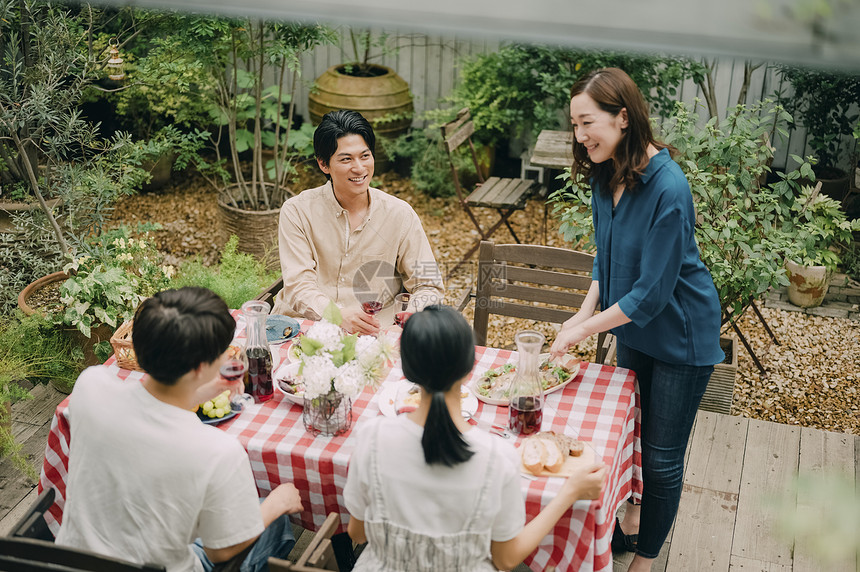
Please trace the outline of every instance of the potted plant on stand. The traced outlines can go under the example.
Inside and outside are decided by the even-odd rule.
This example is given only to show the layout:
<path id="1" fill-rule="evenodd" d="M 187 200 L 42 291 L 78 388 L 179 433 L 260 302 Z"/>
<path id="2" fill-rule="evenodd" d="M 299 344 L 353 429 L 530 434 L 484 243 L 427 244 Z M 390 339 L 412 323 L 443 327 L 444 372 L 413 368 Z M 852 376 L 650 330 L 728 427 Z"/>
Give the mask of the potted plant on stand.
<path id="1" fill-rule="evenodd" d="M 846 196 L 850 185 L 846 139 L 852 136 L 858 117 L 857 107 L 860 103 L 860 76 L 841 72 L 823 71 L 782 65 L 779 69 L 780 76 L 789 82 L 793 89 L 793 93 L 782 95 L 781 99 L 787 110 L 807 129 L 808 145 L 818 161 L 814 166 L 815 179 L 823 183 L 822 192 L 841 202 Z"/>
<path id="2" fill-rule="evenodd" d="M 849 221 L 841 208 L 840 203 L 820 193 L 820 181 L 814 188 L 804 185 L 797 199 L 791 206 L 793 218 L 786 222 L 784 231 L 794 237 L 793 246 L 786 260 L 786 270 L 789 281 L 788 294 L 791 303 L 803 308 L 814 307 L 822 303 L 826 295 L 832 273 L 836 270 L 840 260 L 838 249 L 851 244 L 853 231 L 860 231 L 860 219 Z"/>

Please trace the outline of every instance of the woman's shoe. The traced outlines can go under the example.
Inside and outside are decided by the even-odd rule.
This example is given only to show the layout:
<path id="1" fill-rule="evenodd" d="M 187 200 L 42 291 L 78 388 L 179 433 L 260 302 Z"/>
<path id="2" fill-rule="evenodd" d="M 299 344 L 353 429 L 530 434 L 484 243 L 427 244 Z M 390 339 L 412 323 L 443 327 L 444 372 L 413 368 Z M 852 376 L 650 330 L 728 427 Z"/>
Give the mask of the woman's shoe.
<path id="1" fill-rule="evenodd" d="M 619 519 L 616 517 L 615 524 L 611 541 L 611 547 L 614 552 L 621 552 L 625 551 L 630 552 L 635 552 L 638 541 L 638 534 L 624 534 L 621 528 Z"/>

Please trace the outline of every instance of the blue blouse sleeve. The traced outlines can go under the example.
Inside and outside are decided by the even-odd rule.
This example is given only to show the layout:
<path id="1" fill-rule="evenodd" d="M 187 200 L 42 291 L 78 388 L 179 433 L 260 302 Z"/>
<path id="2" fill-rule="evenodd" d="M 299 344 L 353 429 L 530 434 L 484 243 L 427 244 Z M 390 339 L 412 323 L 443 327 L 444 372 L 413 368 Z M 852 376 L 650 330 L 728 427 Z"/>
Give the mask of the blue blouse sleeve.
<path id="1" fill-rule="evenodd" d="M 662 311 L 670 301 L 680 274 L 683 257 L 683 245 L 687 244 L 692 233 L 692 223 L 685 217 L 681 206 L 673 202 L 658 207 L 658 212 L 643 244 L 640 275 L 629 292 L 618 301 L 621 310 L 637 327 L 643 327 Z"/>

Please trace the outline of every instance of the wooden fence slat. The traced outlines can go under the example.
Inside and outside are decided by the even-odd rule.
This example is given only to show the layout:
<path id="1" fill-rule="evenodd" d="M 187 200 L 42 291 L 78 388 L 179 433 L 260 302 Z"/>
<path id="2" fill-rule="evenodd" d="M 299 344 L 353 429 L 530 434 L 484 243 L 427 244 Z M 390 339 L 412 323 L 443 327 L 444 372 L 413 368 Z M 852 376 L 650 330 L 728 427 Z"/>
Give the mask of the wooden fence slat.
<path id="1" fill-rule="evenodd" d="M 766 503 L 774 498 L 783 498 L 792 491 L 792 480 L 796 472 L 800 445 L 800 431 L 798 427 L 750 419 L 746 445 L 732 552 L 733 556 L 769 563 L 791 566 L 793 544 L 790 540 L 779 538 L 774 529 L 775 516 L 765 508 Z"/>

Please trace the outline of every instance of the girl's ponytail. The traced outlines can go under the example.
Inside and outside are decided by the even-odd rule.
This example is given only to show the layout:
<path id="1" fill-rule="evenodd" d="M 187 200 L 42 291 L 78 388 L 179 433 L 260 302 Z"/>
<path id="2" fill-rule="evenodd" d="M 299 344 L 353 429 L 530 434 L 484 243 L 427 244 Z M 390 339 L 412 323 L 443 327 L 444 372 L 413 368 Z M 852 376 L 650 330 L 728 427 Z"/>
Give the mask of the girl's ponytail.
<path id="1" fill-rule="evenodd" d="M 448 306 L 432 305 L 410 317 L 406 323 L 401 338 L 401 356 L 403 373 L 407 379 L 419 385 L 432 396 L 422 438 L 422 444 L 425 460 L 428 464 L 441 464 L 450 467 L 469 460 L 473 454 L 463 436 L 456 427 L 445 402 L 445 393 L 472 370 L 475 357 L 473 331 L 462 315 Z"/>

